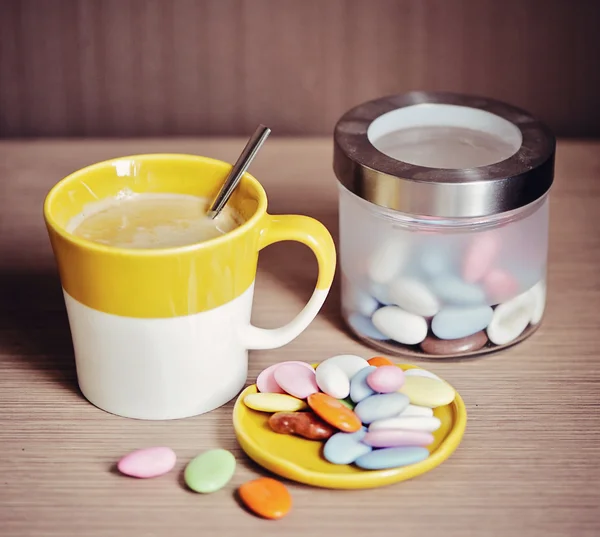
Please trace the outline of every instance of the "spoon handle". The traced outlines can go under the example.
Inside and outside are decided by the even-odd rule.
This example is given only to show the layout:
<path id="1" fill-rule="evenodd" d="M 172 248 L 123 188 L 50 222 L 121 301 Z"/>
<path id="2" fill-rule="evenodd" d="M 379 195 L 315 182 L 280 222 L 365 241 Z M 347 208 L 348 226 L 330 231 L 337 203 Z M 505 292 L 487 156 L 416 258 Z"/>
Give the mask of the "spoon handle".
<path id="1" fill-rule="evenodd" d="M 247 143 L 237 160 L 211 206 L 207 214 L 210 218 L 214 219 L 221 211 L 237 186 L 242 176 L 245 172 L 270 133 L 270 129 L 261 124 L 257 128 Z"/>

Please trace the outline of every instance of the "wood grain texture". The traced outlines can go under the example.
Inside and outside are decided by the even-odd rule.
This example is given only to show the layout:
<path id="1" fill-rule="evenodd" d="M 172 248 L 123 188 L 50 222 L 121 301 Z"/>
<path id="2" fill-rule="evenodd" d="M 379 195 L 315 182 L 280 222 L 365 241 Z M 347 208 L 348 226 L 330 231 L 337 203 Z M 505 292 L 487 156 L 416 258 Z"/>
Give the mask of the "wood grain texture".
<path id="1" fill-rule="evenodd" d="M 62 296 L 41 215 L 42 200 L 52 184 L 73 170 L 102 159 L 143 152 L 191 152 L 233 161 L 246 140 L 184 139 L 175 140 L 65 141 L 0 142 L 0 534 L 9 537 L 73 537 L 228 536 L 331 535 L 401 535 L 405 537 L 571 537 L 597 537 L 600 533 L 600 420 L 600 386 L 598 312 L 600 305 L 600 182 L 600 142 L 560 142 L 558 151 L 556 183 L 551 196 L 551 229 L 548 310 L 541 327 L 530 339 L 513 348 L 485 358 L 454 362 L 412 361 L 443 376 L 459 390 L 467 405 L 469 420 L 463 443 L 448 461 L 425 476 L 384 489 L 365 491 L 328 491 L 290 484 L 295 506 L 289 518 L 274 523 L 257 519 L 235 504 L 234 487 L 264 472 L 246 459 L 235 441 L 231 423 L 232 403 L 206 415 L 172 422 L 143 422 L 111 416 L 86 402 L 77 389 L 70 337 Z M 336 185 L 331 169 L 330 139 L 279 139 L 273 136 L 253 163 L 252 172 L 265 184 L 273 213 L 297 212 L 320 218 L 337 237 Z M 317 267 L 308 249 L 292 243 L 269 247 L 261 254 L 253 321 L 260 326 L 275 327 L 292 318 L 311 294 Z M 321 314 L 297 340 L 280 350 L 251 352 L 249 383 L 264 366 L 283 360 L 318 361 L 337 353 L 356 353 L 367 357 L 377 354 L 350 337 L 340 323 L 337 283 Z M 240 463 L 230 487 L 212 495 L 202 496 L 184 490 L 180 474 L 186 463 L 201 450 L 217 447 L 231 448 Z M 131 449 L 154 444 L 169 444 L 180 456 L 175 472 L 158 479 L 141 482 L 115 474 L 115 460 Z"/>
<path id="2" fill-rule="evenodd" d="M 260 121 L 282 135 L 329 134 L 343 111 L 365 100 L 416 89 L 461 91 L 503 99 L 541 116 L 560 136 L 600 136 L 600 107 L 596 106 L 600 85 L 600 2 L 593 0 L 453 0 L 0 0 L 0 137 L 35 136 L 248 135 Z"/>

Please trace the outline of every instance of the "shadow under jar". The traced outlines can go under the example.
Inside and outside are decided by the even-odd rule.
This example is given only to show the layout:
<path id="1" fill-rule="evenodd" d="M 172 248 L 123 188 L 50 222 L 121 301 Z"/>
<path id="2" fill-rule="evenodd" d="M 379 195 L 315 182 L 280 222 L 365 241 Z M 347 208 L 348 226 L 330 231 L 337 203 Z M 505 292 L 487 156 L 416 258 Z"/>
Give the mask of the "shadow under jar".
<path id="1" fill-rule="evenodd" d="M 533 333 L 541 322 L 546 302 L 546 275 L 549 215 L 548 196 L 554 174 L 555 138 L 547 127 L 524 111 L 493 99 L 449 93 L 414 92 L 366 102 L 348 111 L 335 126 L 334 169 L 339 182 L 340 262 L 342 281 L 342 316 L 354 334 L 375 348 L 392 354 L 436 358 L 482 355 L 518 343 Z"/>

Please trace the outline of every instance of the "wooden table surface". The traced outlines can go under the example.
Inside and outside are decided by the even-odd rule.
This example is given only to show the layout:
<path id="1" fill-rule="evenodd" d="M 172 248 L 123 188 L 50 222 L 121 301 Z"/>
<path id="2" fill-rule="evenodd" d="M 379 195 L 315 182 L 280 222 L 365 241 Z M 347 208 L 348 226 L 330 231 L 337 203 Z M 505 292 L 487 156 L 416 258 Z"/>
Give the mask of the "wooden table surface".
<path id="1" fill-rule="evenodd" d="M 295 505 L 289 517 L 275 523 L 256 518 L 239 507 L 232 493 L 237 484 L 266 473 L 248 460 L 237 445 L 231 424 L 232 403 L 206 415 L 172 422 L 144 422 L 116 417 L 91 406 L 78 392 L 68 325 L 57 275 L 42 218 L 43 197 L 56 181 L 78 168 L 110 157 L 149 152 L 196 153 L 232 161 L 245 142 L 239 139 L 195 139 L 0 141 L 0 536 L 108 537 L 282 535 L 379 535 L 466 537 L 600 536 L 600 417 L 600 327 L 600 143 L 571 141 L 559 143 L 556 178 L 551 197 L 551 237 L 547 317 L 535 335 L 517 347 L 487 357 L 456 362 L 413 361 L 443 376 L 459 390 L 467 405 L 469 420 L 463 443 L 448 461 L 424 476 L 386 488 L 366 491 L 333 491 L 289 484 Z M 264 147 L 251 169 L 268 191 L 271 213 L 304 213 L 320 219 L 337 235 L 336 185 L 331 168 L 331 142 L 327 139 L 271 139 Z M 306 248 L 290 243 L 270 247 L 261 255 L 253 319 L 256 324 L 273 328 L 292 318 L 311 294 L 317 266 Z M 378 354 L 351 338 L 340 323 L 337 284 L 319 316 L 297 340 L 280 350 L 251 352 L 249 382 L 267 365 L 284 360 L 318 361 L 338 353 L 355 353 L 367 357 Z M 180 473 L 188 460 L 203 450 L 218 447 L 232 449 L 240 464 L 229 487 L 211 495 L 198 495 L 184 490 Z M 140 481 L 121 477 L 114 470 L 114 462 L 123 454 L 140 446 L 169 444 L 179 455 L 176 471 L 155 480 Z"/>

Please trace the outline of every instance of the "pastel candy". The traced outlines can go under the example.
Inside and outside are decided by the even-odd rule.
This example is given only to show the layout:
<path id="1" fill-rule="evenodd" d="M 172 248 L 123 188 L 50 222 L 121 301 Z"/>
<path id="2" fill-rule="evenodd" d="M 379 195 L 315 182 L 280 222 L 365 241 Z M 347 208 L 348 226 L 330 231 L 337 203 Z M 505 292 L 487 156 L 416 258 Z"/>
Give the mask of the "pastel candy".
<path id="1" fill-rule="evenodd" d="M 377 300 L 379 304 L 388 305 L 392 305 L 392 300 L 390 296 L 389 287 L 387 284 L 383 284 L 377 283 L 372 282 L 369 287 L 369 290 L 372 296 Z"/>
<path id="2" fill-rule="evenodd" d="M 367 318 L 359 314 L 353 314 L 349 316 L 348 321 L 349 325 L 359 334 L 379 341 L 384 341 L 390 338 L 377 329 L 369 318 Z"/>
<path id="3" fill-rule="evenodd" d="M 364 399 L 358 403 L 354 410 L 355 414 L 359 417 L 363 424 L 367 424 L 379 420 L 393 417 L 401 413 L 409 405 L 409 399 L 407 395 L 395 392 L 397 393 L 377 394 Z"/>
<path id="4" fill-rule="evenodd" d="M 398 417 L 376 421 L 370 424 L 368 430 L 369 432 L 379 430 L 396 429 L 412 431 L 419 431 L 431 433 L 439 429 L 441 422 L 439 418 L 431 416 L 405 416 L 402 414 Z M 421 408 L 426 408 L 428 407 L 418 407 Z M 433 410 L 428 408 L 429 411 Z"/>
<path id="5" fill-rule="evenodd" d="M 368 264 L 367 272 L 371 280 L 376 283 L 386 283 L 393 279 L 400 271 L 407 261 L 409 254 L 409 246 L 407 240 L 403 240 L 399 238 L 394 237 L 386 240 L 377 247 L 376 251 L 372 254 Z"/>
<path id="6" fill-rule="evenodd" d="M 312 370 L 312 367 L 308 363 L 297 361 L 289 361 L 271 365 L 262 371 L 258 376 L 256 382 L 257 388 L 259 392 L 272 393 L 285 393 L 283 389 L 279 386 L 275 380 L 274 375 L 275 370 L 282 365 L 292 363 L 301 365 Z"/>
<path id="7" fill-rule="evenodd" d="M 399 414 L 399 417 L 414 417 L 412 416 L 421 417 L 433 417 L 433 409 L 428 407 L 419 406 L 411 404 L 410 403 L 405 410 Z"/>
<path id="8" fill-rule="evenodd" d="M 157 477 L 165 474 L 172 470 L 176 462 L 176 455 L 172 449 L 168 447 L 157 446 L 159 447 L 153 447 L 138 449 L 124 456 L 118 461 L 117 466 L 118 470 L 123 474 L 131 477 L 142 478 L 148 478 Z"/>
<path id="9" fill-rule="evenodd" d="M 306 409 L 307 405 L 305 401 L 287 394 L 265 393 L 247 394 L 244 399 L 244 404 L 251 409 L 264 412 L 292 412 Z"/>
<path id="10" fill-rule="evenodd" d="M 421 267 L 426 274 L 431 277 L 438 276 L 451 270 L 451 262 L 449 254 L 444 247 L 442 248 L 436 245 L 428 245 L 421 253 L 419 260 Z"/>
<path id="11" fill-rule="evenodd" d="M 534 313 L 535 304 L 533 296 L 527 292 L 497 306 L 493 313 L 493 317 L 487 328 L 487 334 L 491 342 L 497 345 L 502 345 L 507 344 L 515 340 L 525 329 L 529 323 Z"/>
<path id="12" fill-rule="evenodd" d="M 403 344 L 410 345 L 418 344 L 426 338 L 428 329 L 426 320 L 422 317 L 405 311 L 398 307 L 394 306 L 385 306 L 374 313 L 372 320 L 374 325 L 379 331 L 395 341 Z"/>
<path id="13" fill-rule="evenodd" d="M 398 367 L 392 365 L 390 366 L 382 366 L 378 367 L 367 376 L 366 382 L 369 387 L 376 392 L 383 393 L 389 393 L 397 391 L 402 385 L 404 381 L 404 372 Z"/>
<path id="14" fill-rule="evenodd" d="M 543 280 L 533 286 L 529 291 L 534 303 L 532 314 L 530 322 L 533 326 L 537 325 L 541 320 L 543 316 L 545 308 L 546 300 L 546 286 Z"/>
<path id="15" fill-rule="evenodd" d="M 380 429 L 367 432 L 362 442 L 376 448 L 382 448 L 406 446 L 426 446 L 433 443 L 434 438 L 432 434 L 427 432 L 396 429 Z"/>
<path id="16" fill-rule="evenodd" d="M 395 304 L 406 311 L 424 317 L 430 317 L 436 314 L 439 310 L 441 305 L 435 294 L 422 282 L 416 279 L 404 277 L 405 278 L 396 278 L 390 285 L 390 297 Z"/>
<path id="17" fill-rule="evenodd" d="M 439 298 L 444 302 L 450 305 L 459 306 L 476 306 L 486 303 L 486 294 L 483 288 L 477 285 L 467 283 L 452 275 L 444 275 L 434 279 L 431 283 L 432 288 Z"/>
<path id="18" fill-rule="evenodd" d="M 305 367 L 298 364 L 285 363 L 276 368 L 274 374 L 275 381 L 285 392 L 297 398 L 304 399 L 310 395 L 319 391 L 316 381 L 314 370 Z"/>
<path id="19" fill-rule="evenodd" d="M 379 302 L 375 298 L 364 291 L 357 286 L 348 283 L 344 290 L 346 293 L 347 306 L 350 311 L 355 312 L 365 317 L 370 317 L 379 306 Z"/>
<path id="20" fill-rule="evenodd" d="M 485 331 L 483 330 L 466 337 L 455 339 L 440 339 L 434 336 L 428 336 L 420 345 L 421 350 L 427 354 L 434 355 L 447 355 L 462 354 L 476 351 L 484 347 L 488 341 L 488 337 Z"/>
<path id="21" fill-rule="evenodd" d="M 447 383 L 443 381 L 421 376 L 406 376 L 404 384 L 398 394 L 403 394 L 409 399 L 411 404 L 431 408 L 435 408 L 449 404 L 455 399 L 455 390 Z"/>
<path id="22" fill-rule="evenodd" d="M 352 377 L 350 385 L 350 397 L 353 402 L 357 403 L 376 393 L 367 383 L 366 378 L 377 368 L 374 366 L 370 366 L 363 369 L 358 372 Z"/>
<path id="23" fill-rule="evenodd" d="M 324 361 L 317 367 L 315 372 L 316 376 L 316 382 L 321 391 L 337 399 L 344 399 L 350 394 L 350 380 L 344 371 L 333 362 L 329 361 Z"/>
<path id="24" fill-rule="evenodd" d="M 369 366 L 368 362 L 364 358 L 354 355 L 336 355 L 323 361 L 321 365 L 327 363 L 334 364 L 342 370 L 349 379 L 350 379 L 359 371 Z"/>
<path id="25" fill-rule="evenodd" d="M 483 278 L 483 285 L 486 293 L 489 299 L 492 303 L 500 303 L 513 297 L 518 293 L 519 285 L 515 278 L 505 271 L 501 269 L 493 269 Z"/>
<path id="26" fill-rule="evenodd" d="M 442 380 L 442 379 L 433 373 L 427 370 L 418 368 L 411 368 L 404 371 L 405 377 L 408 376 L 421 376 L 430 378 L 438 380 Z"/>
<path id="27" fill-rule="evenodd" d="M 470 336 L 486 328 L 491 322 L 494 312 L 490 306 L 480 306 L 478 307 L 447 307 L 443 309 L 432 319 L 431 328 L 434 335 L 441 339 L 458 339 Z"/>
<path id="28" fill-rule="evenodd" d="M 479 281 L 486 275 L 494 263 L 500 250 L 500 241 L 498 235 L 493 232 L 485 232 L 477 235 L 472 239 L 466 250 L 462 267 L 462 275 L 464 280 L 471 283 Z"/>
<path id="29" fill-rule="evenodd" d="M 199 493 L 212 493 L 224 487 L 232 478 L 235 470 L 236 464 L 235 458 L 232 453 L 224 449 L 213 449 L 200 454 L 190 461 L 186 467 L 184 473 L 184 480 L 187 486 L 192 490 Z"/>
<path id="30" fill-rule="evenodd" d="M 323 449 L 323 455 L 325 459 L 331 463 L 341 465 L 351 464 L 360 457 L 372 451 L 373 448 L 361 442 L 366 434 L 366 428 L 363 428 L 358 431 L 353 433 L 337 433 L 330 437 L 326 442 Z"/>
<path id="31" fill-rule="evenodd" d="M 425 447 L 396 447 L 394 448 L 387 448 L 370 451 L 370 452 L 357 458 L 354 462 L 358 467 L 367 470 L 376 470 L 400 467 L 420 462 L 428 458 L 429 452 Z"/>

